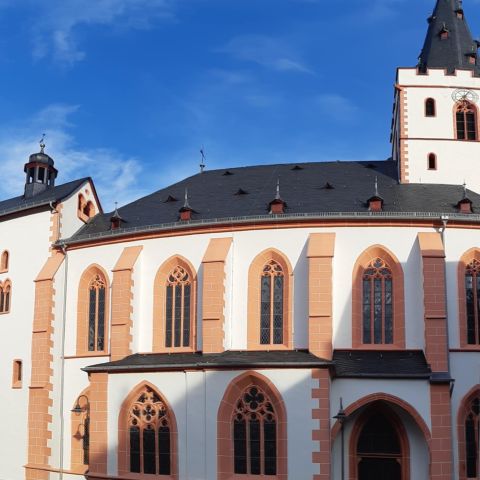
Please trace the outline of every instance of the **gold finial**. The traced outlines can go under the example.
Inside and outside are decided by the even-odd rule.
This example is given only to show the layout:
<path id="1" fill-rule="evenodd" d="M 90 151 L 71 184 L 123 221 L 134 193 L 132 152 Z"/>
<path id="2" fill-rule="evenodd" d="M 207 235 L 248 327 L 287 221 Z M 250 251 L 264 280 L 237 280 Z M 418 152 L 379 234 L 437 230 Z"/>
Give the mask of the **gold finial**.
<path id="1" fill-rule="evenodd" d="M 46 148 L 45 141 L 46 134 L 44 133 L 43 132 L 41 140 L 39 141 L 40 145 L 40 152 L 44 154 L 45 146 Z"/>

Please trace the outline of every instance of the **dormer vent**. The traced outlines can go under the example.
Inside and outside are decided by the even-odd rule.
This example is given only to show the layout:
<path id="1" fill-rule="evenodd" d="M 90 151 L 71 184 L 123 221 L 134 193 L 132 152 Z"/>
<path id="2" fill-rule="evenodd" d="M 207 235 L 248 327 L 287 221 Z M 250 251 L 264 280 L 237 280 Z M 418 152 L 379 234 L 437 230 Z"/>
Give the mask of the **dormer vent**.
<path id="1" fill-rule="evenodd" d="M 246 191 L 241 188 L 240 187 L 234 195 L 247 195 L 250 193 Z"/>
<path id="2" fill-rule="evenodd" d="M 123 221 L 123 220 L 118 211 L 117 204 L 117 202 L 115 202 L 115 210 L 113 214 L 110 218 L 111 226 L 111 230 L 116 230 L 120 228 Z"/>
<path id="3" fill-rule="evenodd" d="M 235 174 L 231 172 L 232 171 L 226 170 L 223 174 L 223 176 L 230 176 Z"/>
<path id="4" fill-rule="evenodd" d="M 367 200 L 368 207 L 369 211 L 374 212 L 381 212 L 383 209 L 384 200 L 383 199 L 379 194 L 378 189 L 378 179 L 379 178 L 375 177 L 375 194 Z"/>
<path id="5" fill-rule="evenodd" d="M 167 199 L 163 202 L 165 203 L 169 203 L 176 202 L 178 201 L 178 199 L 171 195 L 168 195 Z"/>
<path id="6" fill-rule="evenodd" d="M 449 38 L 449 32 L 450 34 L 448 27 L 447 29 L 446 23 L 443 23 L 442 27 L 439 33 L 440 38 L 443 40 L 445 40 Z"/>
<path id="7" fill-rule="evenodd" d="M 269 203 L 269 213 L 274 215 L 283 214 L 285 213 L 286 203 L 285 201 L 281 199 L 280 192 L 280 184 L 279 180 L 277 181 L 276 194 L 275 199 Z"/>
<path id="8" fill-rule="evenodd" d="M 299 171 L 304 169 L 304 168 L 298 165 L 296 165 L 292 168 L 290 169 L 293 171 Z"/>
<path id="9" fill-rule="evenodd" d="M 180 220 L 183 221 L 190 221 L 192 218 L 192 213 L 195 211 L 190 207 L 188 197 L 188 189 L 186 189 L 185 192 L 185 198 L 183 207 L 179 209 L 180 216 Z"/>
<path id="10" fill-rule="evenodd" d="M 468 198 L 467 193 L 467 187 L 466 182 L 464 182 L 463 187 L 463 198 L 457 203 L 457 207 L 459 211 L 459 213 L 468 214 L 474 213 L 473 212 L 473 207 L 472 209 L 473 202 Z"/>
<path id="11" fill-rule="evenodd" d="M 330 183 L 330 182 L 326 182 L 321 188 L 325 190 L 332 190 L 336 188 Z"/>

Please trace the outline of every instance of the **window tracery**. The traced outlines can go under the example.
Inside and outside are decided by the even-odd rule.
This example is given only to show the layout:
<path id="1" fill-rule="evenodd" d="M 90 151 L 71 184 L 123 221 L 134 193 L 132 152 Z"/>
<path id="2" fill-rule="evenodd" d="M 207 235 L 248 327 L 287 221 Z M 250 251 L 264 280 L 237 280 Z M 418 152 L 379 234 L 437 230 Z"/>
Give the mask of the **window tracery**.
<path id="1" fill-rule="evenodd" d="M 232 419 L 233 425 L 234 469 L 234 474 L 265 475 L 277 475 L 277 417 L 272 402 L 266 393 L 257 386 L 249 386 L 237 401 Z"/>
<path id="2" fill-rule="evenodd" d="M 9 280 L 6 280 L 6 281 L 2 283 L 0 281 L 0 313 L 7 313 L 10 311 L 11 295 L 11 284 Z"/>
<path id="3" fill-rule="evenodd" d="M 191 277 L 188 271 L 181 266 L 177 266 L 168 276 L 166 288 L 165 338 L 165 345 L 167 348 L 172 347 L 189 347 L 191 343 L 191 307 L 192 285 Z"/>
<path id="4" fill-rule="evenodd" d="M 283 334 L 284 328 L 284 273 L 280 264 L 272 260 L 264 266 L 261 279 L 260 332 L 260 344 L 264 345 L 273 344 L 278 345 L 284 342 Z"/>
<path id="5" fill-rule="evenodd" d="M 392 271 L 389 266 L 383 259 L 378 257 L 370 263 L 363 273 L 363 330 L 362 332 L 364 344 L 393 344 L 393 332 L 394 328 L 393 321 L 393 278 Z"/>
<path id="6" fill-rule="evenodd" d="M 153 389 L 147 386 L 132 405 L 129 411 L 128 420 L 129 442 L 129 466 L 130 472 L 158 475 L 171 475 L 171 424 L 168 409 L 165 403 Z"/>

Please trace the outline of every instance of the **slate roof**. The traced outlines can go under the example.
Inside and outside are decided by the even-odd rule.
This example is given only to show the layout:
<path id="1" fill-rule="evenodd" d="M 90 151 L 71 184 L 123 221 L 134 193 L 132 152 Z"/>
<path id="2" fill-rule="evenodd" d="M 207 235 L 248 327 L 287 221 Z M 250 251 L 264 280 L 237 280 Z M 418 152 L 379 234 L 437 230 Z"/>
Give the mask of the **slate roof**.
<path id="1" fill-rule="evenodd" d="M 192 220 L 206 223 L 220 219 L 234 219 L 269 215 L 269 204 L 276 196 L 277 179 L 280 181 L 280 196 L 286 203 L 286 215 L 330 214 L 342 212 L 369 213 L 367 202 L 375 193 L 375 178 L 378 177 L 378 193 L 384 199 L 383 212 L 405 212 L 458 213 L 457 204 L 464 196 L 463 187 L 459 185 L 399 184 L 395 162 L 389 160 L 364 162 L 326 162 L 295 164 L 263 165 L 207 171 L 195 175 L 117 209 L 123 220 L 118 234 L 149 227 L 174 224 L 179 221 L 179 211 L 184 203 L 185 190 L 188 189 L 188 201 L 193 211 Z M 112 212 L 95 217 L 70 239 L 66 243 L 85 240 L 110 233 Z M 467 195 L 473 203 L 473 208 L 480 211 L 480 195 L 468 190 Z"/>
<path id="2" fill-rule="evenodd" d="M 422 350 L 395 351 L 391 351 L 339 350 L 335 350 L 333 356 L 333 362 L 335 366 L 335 373 L 337 378 L 374 378 L 429 379 L 432 373 Z"/>
<path id="3" fill-rule="evenodd" d="M 305 350 L 297 350 L 293 351 L 228 351 L 216 354 L 204 354 L 199 352 L 191 353 L 136 354 L 128 356 L 120 360 L 90 366 L 82 369 L 87 372 L 117 372 L 181 370 L 186 369 L 226 369 L 239 368 L 243 369 L 254 368 L 314 368 L 329 367 L 331 362 L 319 358 Z"/>
<path id="4" fill-rule="evenodd" d="M 468 60 L 468 54 L 476 54 L 478 47 L 477 43 L 473 39 L 465 17 L 458 19 L 457 12 L 463 12 L 461 1 L 457 0 L 437 0 L 436 6 L 432 15 L 429 19 L 429 26 L 425 42 L 419 60 L 419 67 L 421 71 L 426 71 L 427 68 L 443 68 L 447 69 L 448 73 L 453 73 L 455 69 L 466 69 L 473 70 L 476 75 L 480 75 L 480 68 L 477 60 L 476 64 L 470 64 Z M 441 39 L 440 34 L 443 29 L 448 30 L 448 39 Z"/>
<path id="5" fill-rule="evenodd" d="M 10 214 L 42 206 L 47 205 L 51 202 L 58 202 L 68 197 L 72 194 L 85 183 L 91 179 L 87 177 L 56 186 L 34 196 L 26 199 L 23 195 L 5 200 L 0 202 L 0 217 Z"/>

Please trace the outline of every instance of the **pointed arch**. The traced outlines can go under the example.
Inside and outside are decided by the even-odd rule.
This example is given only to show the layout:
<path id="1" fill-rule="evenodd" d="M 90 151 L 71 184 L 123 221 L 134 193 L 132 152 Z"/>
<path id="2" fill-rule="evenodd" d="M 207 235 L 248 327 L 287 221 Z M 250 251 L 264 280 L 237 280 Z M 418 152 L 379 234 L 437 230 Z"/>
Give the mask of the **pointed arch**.
<path id="1" fill-rule="evenodd" d="M 477 478 L 480 471 L 479 437 L 480 431 L 480 385 L 475 385 L 461 400 L 457 416 L 458 447 L 459 461 L 459 480 L 466 480 L 469 478 Z"/>
<path id="2" fill-rule="evenodd" d="M 405 348 L 405 333 L 404 274 L 400 262 L 392 252 L 382 245 L 375 245 L 366 249 L 358 258 L 354 266 L 352 282 L 352 347 L 357 348 Z M 374 313 L 375 300 L 381 305 L 380 315 Z"/>
<path id="3" fill-rule="evenodd" d="M 248 277 L 248 320 L 247 345 L 249 350 L 268 349 L 293 349 L 292 328 L 292 312 L 293 270 L 288 258 L 278 250 L 272 248 L 262 252 L 255 257 L 250 266 Z"/>
<path id="4" fill-rule="evenodd" d="M 96 355 L 108 352 L 109 325 L 110 316 L 109 314 L 110 292 L 110 286 L 108 274 L 100 265 L 93 264 L 84 271 L 80 279 L 78 289 L 77 314 L 77 355 Z"/>
<path id="5" fill-rule="evenodd" d="M 0 272 L 3 273 L 7 272 L 9 268 L 9 254 L 8 250 L 4 250 L 1 255 L 0 262 Z"/>
<path id="6" fill-rule="evenodd" d="M 76 398 L 75 402 L 72 406 L 72 410 L 79 405 L 82 411 L 78 412 L 71 411 L 71 470 L 76 473 L 84 473 L 88 470 L 89 460 L 90 432 L 90 413 L 89 409 L 90 387 L 86 387 Z"/>
<path id="7" fill-rule="evenodd" d="M 370 404 L 366 408 L 355 421 L 350 437 L 349 476 L 350 480 L 357 480 L 361 462 L 364 458 L 368 461 L 370 457 L 376 459 L 390 459 L 401 471 L 401 480 L 409 480 L 410 476 L 410 448 L 407 433 L 402 421 L 395 412 L 391 409 L 387 403 L 380 401 L 375 401 Z M 368 428 L 370 434 L 378 430 L 382 433 L 385 434 L 389 441 L 384 438 L 377 442 L 369 440 L 370 445 L 365 449 L 363 444 L 364 434 Z M 376 446 L 378 451 L 370 451 L 375 449 Z"/>
<path id="8" fill-rule="evenodd" d="M 460 257 L 457 271 L 459 324 L 460 348 L 480 349 L 480 310 L 478 306 L 480 299 L 480 248 L 471 248 Z"/>
<path id="9" fill-rule="evenodd" d="M 226 480 L 235 477 L 235 447 L 234 436 L 236 412 L 238 403 L 242 400 L 252 387 L 257 388 L 271 404 L 275 421 L 275 429 L 274 440 L 269 444 L 271 453 L 275 445 L 275 473 L 267 476 L 271 479 L 286 480 L 288 476 L 287 441 L 287 417 L 285 405 L 279 392 L 271 381 L 257 372 L 251 371 L 242 374 L 231 381 L 226 390 L 220 404 L 217 416 L 217 480 Z M 260 442 L 260 459 L 265 460 L 265 442 L 267 438 L 266 434 L 261 434 L 261 438 L 265 441 Z M 245 475 L 240 478 L 258 478 Z M 263 472 L 266 467 L 262 465 L 259 470 Z"/>
<path id="10" fill-rule="evenodd" d="M 172 351 L 179 352 L 196 350 L 197 279 L 197 274 L 192 264 L 185 258 L 179 255 L 174 255 L 160 266 L 155 278 L 153 296 L 154 300 L 153 313 L 153 352 L 167 352 Z M 175 309 L 178 304 L 182 308 Z"/>
<path id="11" fill-rule="evenodd" d="M 153 408 L 158 413 L 161 409 L 162 415 L 160 423 L 160 415 L 152 416 L 148 423 L 148 430 L 155 430 L 159 437 L 154 440 L 156 471 L 160 469 L 160 463 L 163 463 L 163 472 L 169 464 L 169 473 L 162 473 L 160 478 L 178 480 L 178 430 L 174 412 L 168 401 L 156 386 L 147 381 L 142 381 L 130 392 L 123 402 L 119 413 L 118 424 L 118 474 L 140 479 L 145 478 L 145 473 L 141 473 L 144 469 L 142 464 L 144 450 L 141 446 L 139 451 L 131 452 L 131 417 L 132 411 L 145 393 L 154 395 L 153 401 L 147 400 L 147 407 Z M 131 472 L 132 455 L 139 459 L 140 465 L 140 472 Z M 144 427 L 140 422 L 134 427 L 138 429 L 138 439 L 142 438 Z M 168 461 L 166 461 L 166 446 L 169 448 Z M 163 438 L 163 451 L 160 445 L 160 438 Z M 167 427 L 169 439 L 165 438 Z"/>
<path id="12" fill-rule="evenodd" d="M 454 106 L 454 114 L 455 136 L 456 140 L 473 141 L 478 140 L 478 114 L 477 107 L 472 103 L 466 100 L 457 102 Z"/>

